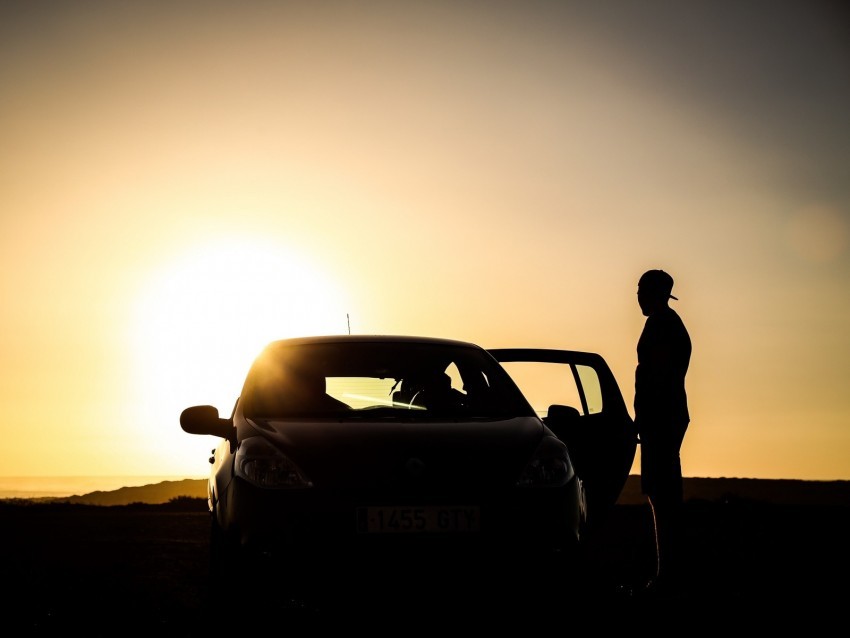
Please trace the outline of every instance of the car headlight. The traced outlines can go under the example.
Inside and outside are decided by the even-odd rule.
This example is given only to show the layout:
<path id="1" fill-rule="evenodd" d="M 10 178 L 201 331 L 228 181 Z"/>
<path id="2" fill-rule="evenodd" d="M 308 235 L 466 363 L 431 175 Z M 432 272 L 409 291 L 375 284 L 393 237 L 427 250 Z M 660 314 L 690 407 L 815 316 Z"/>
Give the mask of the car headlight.
<path id="1" fill-rule="evenodd" d="M 544 437 L 531 460 L 524 469 L 517 481 L 517 487 L 555 487 L 564 485 L 574 478 L 575 473 L 565 446 L 561 441 L 553 437 Z"/>
<path id="2" fill-rule="evenodd" d="M 242 441 L 235 455 L 235 472 L 237 476 L 259 487 L 275 489 L 308 488 L 314 485 L 292 461 L 269 442 L 261 436 L 255 436 Z"/>

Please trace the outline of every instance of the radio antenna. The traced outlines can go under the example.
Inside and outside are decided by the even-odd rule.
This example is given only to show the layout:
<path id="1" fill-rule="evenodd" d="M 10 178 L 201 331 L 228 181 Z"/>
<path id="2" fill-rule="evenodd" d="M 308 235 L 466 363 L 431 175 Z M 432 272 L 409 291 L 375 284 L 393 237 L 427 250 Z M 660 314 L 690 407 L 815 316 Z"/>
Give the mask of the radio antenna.
<path id="1" fill-rule="evenodd" d="M 349 313 L 346 313 L 348 328 L 348 332 L 349 336 L 351 334 L 350 321 Z"/>

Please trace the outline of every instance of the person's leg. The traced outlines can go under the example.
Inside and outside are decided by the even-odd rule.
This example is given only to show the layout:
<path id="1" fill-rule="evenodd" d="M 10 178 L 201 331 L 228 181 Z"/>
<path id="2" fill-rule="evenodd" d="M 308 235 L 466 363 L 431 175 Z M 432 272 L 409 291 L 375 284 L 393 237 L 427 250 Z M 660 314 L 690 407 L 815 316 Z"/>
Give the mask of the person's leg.
<path id="1" fill-rule="evenodd" d="M 648 541 L 646 557 L 647 561 L 641 571 L 646 574 L 645 588 L 650 589 L 656 584 L 661 572 L 661 542 L 660 529 L 663 524 L 663 512 L 659 511 L 660 494 L 665 481 L 664 472 L 661 471 L 664 465 L 664 456 L 661 452 L 662 446 L 656 432 L 647 432 L 642 434 L 641 441 L 641 486 L 649 506 L 649 521 L 651 536 Z"/>
<path id="2" fill-rule="evenodd" d="M 653 517 L 656 547 L 656 567 L 655 580 L 657 584 L 669 585 L 679 581 L 681 562 L 680 543 L 681 539 L 680 530 L 681 506 L 676 500 L 667 495 L 651 497 L 649 499 Z"/>
<path id="3" fill-rule="evenodd" d="M 655 547 L 655 562 L 652 576 L 649 583 L 650 587 L 658 581 L 661 574 L 661 561 L 662 549 L 660 529 L 664 522 L 660 520 L 661 514 L 659 507 L 658 500 L 648 495 L 648 500 L 652 516 L 653 531 L 653 535 Z"/>
<path id="4" fill-rule="evenodd" d="M 672 427 L 667 435 L 659 437 L 655 442 L 652 461 L 655 468 L 655 478 L 654 489 L 647 495 L 652 512 L 656 546 L 656 568 L 655 581 L 665 586 L 678 581 L 681 564 L 681 535 L 680 524 L 684 499 L 682 470 L 679 451 L 685 431 Z"/>
<path id="5" fill-rule="evenodd" d="M 665 537 L 662 540 L 666 564 L 661 568 L 665 570 L 665 577 L 677 586 L 681 586 L 686 568 L 685 561 L 686 553 L 684 549 L 684 481 L 682 471 L 680 450 L 688 427 L 688 422 L 673 424 L 669 446 L 670 464 L 669 491 L 665 494 L 660 503 Z"/>

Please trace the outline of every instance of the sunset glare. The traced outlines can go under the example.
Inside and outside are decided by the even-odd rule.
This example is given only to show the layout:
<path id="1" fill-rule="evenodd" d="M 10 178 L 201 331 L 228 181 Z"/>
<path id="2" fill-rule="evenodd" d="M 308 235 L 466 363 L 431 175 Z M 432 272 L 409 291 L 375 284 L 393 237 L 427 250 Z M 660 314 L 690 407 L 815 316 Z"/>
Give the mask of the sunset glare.
<path id="1" fill-rule="evenodd" d="M 232 236 L 204 245 L 193 246 L 172 263 L 166 263 L 136 298 L 137 316 L 134 330 L 135 404 L 143 407 L 146 416 L 141 423 L 156 423 L 165 405 L 176 415 L 191 404 L 213 404 L 226 416 L 237 397 L 249 365 L 265 344 L 274 339 L 304 335 L 340 333 L 346 330 L 346 307 L 342 293 L 304 256 L 280 243 L 272 243 L 262 239 Z M 193 449 L 188 439 L 172 452 L 175 456 Z M 156 403 L 147 402 L 147 397 L 159 397 Z"/>

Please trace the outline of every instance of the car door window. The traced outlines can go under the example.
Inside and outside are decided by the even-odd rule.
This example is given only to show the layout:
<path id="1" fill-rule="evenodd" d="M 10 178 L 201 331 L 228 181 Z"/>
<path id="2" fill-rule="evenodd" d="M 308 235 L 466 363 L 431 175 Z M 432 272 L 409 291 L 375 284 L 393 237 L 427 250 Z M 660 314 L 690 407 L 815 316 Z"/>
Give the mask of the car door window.
<path id="1" fill-rule="evenodd" d="M 575 407 L 582 415 L 602 412 L 602 395 L 599 378 L 595 370 L 589 366 L 558 363 L 528 361 L 502 362 L 504 367 L 515 381 L 538 415 L 545 418 L 550 406 L 555 404 Z"/>
<path id="2" fill-rule="evenodd" d="M 586 409 L 588 414 L 600 413 L 603 409 L 603 400 L 600 380 L 595 369 L 589 366 L 581 365 L 576 365 L 574 369 L 579 378 L 580 386 L 583 392 L 586 403 Z"/>

